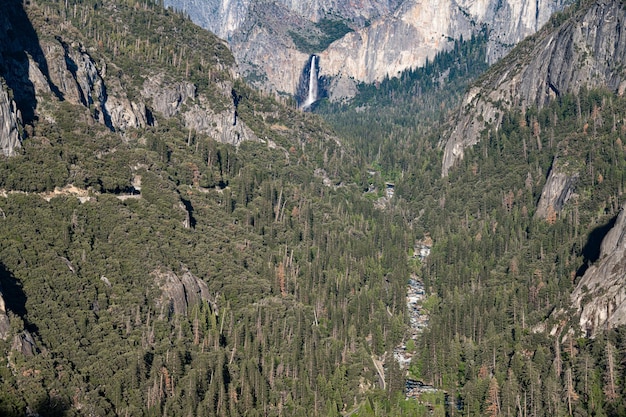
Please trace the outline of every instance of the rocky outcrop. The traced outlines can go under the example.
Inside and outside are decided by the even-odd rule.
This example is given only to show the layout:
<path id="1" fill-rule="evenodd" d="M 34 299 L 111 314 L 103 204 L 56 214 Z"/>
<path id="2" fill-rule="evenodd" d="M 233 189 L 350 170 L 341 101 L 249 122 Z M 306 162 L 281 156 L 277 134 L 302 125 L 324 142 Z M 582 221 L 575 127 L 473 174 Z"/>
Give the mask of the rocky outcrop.
<path id="1" fill-rule="evenodd" d="M 580 315 L 579 322 L 580 330 L 589 336 L 594 336 L 597 332 L 607 328 L 613 328 L 619 325 L 626 324 L 626 287 L 624 283 L 624 271 L 626 271 L 626 216 L 623 206 L 615 224 L 602 241 L 599 260 L 594 264 L 590 266 L 580 280 L 571 296 L 572 304 Z"/>
<path id="2" fill-rule="evenodd" d="M 358 91 L 356 79 L 346 76 L 340 75 L 339 76 L 333 77 L 328 88 L 328 97 L 331 102 L 340 102 L 351 98 L 357 95 Z"/>
<path id="3" fill-rule="evenodd" d="M 44 42 L 44 52 L 50 79 L 46 80 L 34 61 L 30 60 L 31 66 L 32 81 L 39 99 L 44 94 L 51 94 L 51 84 L 61 99 L 84 106 L 90 109 L 95 120 L 105 125 L 111 129 L 124 131 L 129 128 L 145 127 L 147 123 L 146 108 L 144 103 L 132 101 L 128 98 L 118 78 L 112 77 L 106 77 L 106 64 L 102 64 L 102 71 L 85 48 L 79 43 L 67 44 L 62 38 L 57 37 L 55 42 Z"/>
<path id="4" fill-rule="evenodd" d="M 463 158 L 464 149 L 477 143 L 481 132 L 488 124 L 493 128 L 498 128 L 503 112 L 515 107 L 523 109 L 532 105 L 542 107 L 552 99 L 566 93 L 576 92 L 582 87 L 606 87 L 620 94 L 626 90 L 626 72 L 621 64 L 626 58 L 626 11 L 619 1 L 602 1 L 590 3 L 560 26 L 550 30 L 546 29 L 532 38 L 525 41 L 500 63 L 487 73 L 466 95 L 453 129 L 443 144 L 444 152 L 442 167 L 442 177 L 446 175 L 455 162 Z"/>
<path id="5" fill-rule="evenodd" d="M 19 120 L 19 114 L 16 107 L 15 102 L 9 99 L 9 95 L 2 84 L 0 84 L 0 153 L 6 156 L 10 156 L 14 154 L 15 150 L 20 147 Z"/>
<path id="6" fill-rule="evenodd" d="M 28 357 L 34 356 L 38 351 L 36 343 L 31 333 L 25 330 L 14 336 L 12 345 L 11 346 L 12 350 L 19 352 Z"/>
<path id="7" fill-rule="evenodd" d="M 56 38 L 56 42 L 44 42 L 45 57 L 48 64 L 50 81 L 57 88 L 63 99 L 73 103 L 88 106 L 98 104 L 100 108 L 105 100 L 104 84 L 93 61 L 84 49 L 79 45 L 69 45 L 60 38 Z M 39 81 L 34 82 L 38 94 L 51 93 L 48 82 Z M 30 65 L 37 65 L 34 61 L 30 61 Z"/>
<path id="8" fill-rule="evenodd" d="M 204 108 L 202 106 L 196 105 L 184 114 L 184 120 L 186 127 L 201 133 L 205 133 L 211 136 L 215 140 L 237 146 L 242 142 L 248 140 L 258 141 L 258 139 L 252 130 L 247 127 L 244 122 L 237 118 L 234 111 L 224 111 L 218 114 L 213 113 L 210 109 Z"/>
<path id="9" fill-rule="evenodd" d="M 151 78 L 144 82 L 142 93 L 144 97 L 152 99 L 152 108 L 167 118 L 172 117 L 180 111 L 182 105 L 186 103 L 188 99 L 194 100 L 196 93 L 196 86 L 192 83 L 185 81 L 168 83 L 164 82 L 162 74 Z"/>
<path id="10" fill-rule="evenodd" d="M 111 127 L 115 130 L 125 131 L 130 128 L 137 128 L 144 127 L 148 124 L 147 109 L 143 102 L 138 103 L 130 100 L 124 96 L 109 96 L 104 105 L 105 112 L 100 120 Z"/>
<path id="11" fill-rule="evenodd" d="M 7 312 L 4 298 L 0 286 L 0 339 L 5 340 L 7 339 L 10 333 L 10 324 Z"/>
<path id="12" fill-rule="evenodd" d="M 161 298 L 156 301 L 161 310 L 161 315 L 164 316 L 173 313 L 173 314 L 186 315 L 190 309 L 203 301 L 211 302 L 211 298 L 207 284 L 184 268 L 180 276 L 171 271 L 157 271 L 153 272 L 156 283 L 162 292 Z"/>
<path id="13" fill-rule="evenodd" d="M 244 140 L 258 140 L 254 132 L 245 125 L 237 116 L 237 104 L 233 94 L 233 83 L 224 83 L 216 88 L 222 96 L 227 96 L 230 101 L 225 110 L 217 113 L 212 109 L 212 104 L 206 96 L 197 94 L 196 87 L 190 82 L 167 82 L 160 74 L 148 78 L 144 83 L 142 90 L 142 94 L 145 99 L 152 101 L 153 108 L 164 116 L 169 117 L 180 115 L 186 127 L 200 133 L 208 134 L 214 139 L 223 143 L 227 143 L 237 146 Z"/>
<path id="14" fill-rule="evenodd" d="M 572 196 L 574 191 L 574 187 L 579 176 L 579 172 L 574 172 L 568 173 L 568 167 L 567 163 L 561 164 L 557 158 L 555 158 L 540 197 L 535 214 L 535 217 L 546 219 L 551 221 L 551 217 L 559 213 Z"/>

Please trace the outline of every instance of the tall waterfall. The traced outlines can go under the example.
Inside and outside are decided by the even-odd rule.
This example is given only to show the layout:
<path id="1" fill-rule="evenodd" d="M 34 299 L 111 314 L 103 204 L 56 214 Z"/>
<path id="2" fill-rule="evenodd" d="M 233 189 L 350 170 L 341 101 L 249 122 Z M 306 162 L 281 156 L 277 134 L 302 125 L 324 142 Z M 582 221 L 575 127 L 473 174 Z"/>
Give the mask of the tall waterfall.
<path id="1" fill-rule="evenodd" d="M 317 56 L 312 54 L 310 64 L 309 75 L 308 90 L 306 99 L 301 107 L 304 109 L 308 108 L 317 100 L 318 96 L 318 73 L 316 63 Z"/>

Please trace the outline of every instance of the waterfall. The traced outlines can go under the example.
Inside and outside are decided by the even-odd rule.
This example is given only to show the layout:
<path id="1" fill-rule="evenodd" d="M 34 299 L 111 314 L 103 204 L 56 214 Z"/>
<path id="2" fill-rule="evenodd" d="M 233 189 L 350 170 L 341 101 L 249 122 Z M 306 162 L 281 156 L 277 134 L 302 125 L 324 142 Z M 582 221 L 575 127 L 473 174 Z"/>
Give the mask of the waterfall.
<path id="1" fill-rule="evenodd" d="M 303 109 L 309 108 L 317 99 L 318 91 L 318 82 L 316 62 L 317 55 L 312 55 L 311 58 L 309 73 L 309 79 L 307 97 L 302 106 Z"/>

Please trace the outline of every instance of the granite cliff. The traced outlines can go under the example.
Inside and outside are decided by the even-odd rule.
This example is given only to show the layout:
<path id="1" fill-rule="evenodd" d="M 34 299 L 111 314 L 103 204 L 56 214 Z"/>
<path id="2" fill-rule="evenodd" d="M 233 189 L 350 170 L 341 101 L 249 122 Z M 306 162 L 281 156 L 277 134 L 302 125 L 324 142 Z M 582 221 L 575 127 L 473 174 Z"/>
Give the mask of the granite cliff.
<path id="1" fill-rule="evenodd" d="M 551 221 L 551 217 L 560 212 L 564 206 L 574 194 L 574 188 L 580 173 L 574 170 L 572 173 L 572 168 L 568 166 L 567 162 L 561 162 L 559 158 L 555 156 L 547 179 L 542 191 L 535 213 L 535 217 L 542 218 Z"/>
<path id="2" fill-rule="evenodd" d="M 602 240 L 599 259 L 588 268 L 578 283 L 571 296 L 571 302 L 579 318 L 578 325 L 581 332 L 588 336 L 593 336 L 607 328 L 613 328 L 619 325 L 626 324 L 626 286 L 624 286 L 624 272 L 626 268 L 626 216 L 623 205 L 614 225 Z"/>
<path id="3" fill-rule="evenodd" d="M 259 11 L 258 7 L 279 7 L 289 12 L 291 18 L 301 18 L 312 22 L 316 22 L 326 17 L 334 16 L 351 21 L 358 25 L 363 25 L 368 21 L 385 15 L 393 11 L 402 0 L 359 0 L 350 2 L 333 0 L 318 0 L 303 2 L 295 0 L 263 1 L 257 2 L 249 0 L 175 0 L 165 2 L 166 6 L 171 6 L 177 9 L 186 10 L 196 23 L 223 38 L 228 40 L 239 32 L 245 25 L 246 21 L 255 18 L 254 14 Z M 287 21 L 283 23 L 289 24 L 294 22 Z"/>
<path id="4" fill-rule="evenodd" d="M 20 125 L 19 120 L 19 114 L 16 107 L 15 102 L 9 99 L 8 91 L 6 91 L 4 85 L 0 90 L 0 149 L 3 154 L 7 156 L 12 155 L 14 151 L 20 144 L 20 135 L 18 127 Z"/>
<path id="5" fill-rule="evenodd" d="M 270 90 L 294 94 L 303 66 L 312 52 L 319 53 L 321 58 L 320 75 L 358 82 L 371 82 L 395 75 L 406 69 L 420 66 L 439 51 L 451 49 L 454 39 L 469 38 L 471 34 L 486 28 L 489 34 L 489 61 L 495 62 L 526 36 L 536 32 L 548 19 L 551 14 L 564 6 L 564 0 L 531 1 L 523 0 L 502 1 L 484 0 L 479 2 L 406 0 L 402 1 L 320 1 L 300 3 L 287 0 L 276 2 L 253 2 L 241 0 L 219 2 L 212 0 L 168 0 L 166 5 L 186 11 L 200 25 L 212 31 L 228 41 L 245 76 L 258 85 Z M 353 31 L 337 34 L 336 40 L 328 45 L 318 41 L 328 35 L 316 24 L 326 18 L 348 25 Z M 303 39 L 317 48 L 308 48 L 301 43 Z"/>
<path id="6" fill-rule="evenodd" d="M 346 75 L 359 81 L 372 82 L 388 76 L 395 76 L 407 68 L 422 66 L 427 59 L 432 59 L 438 51 L 451 49 L 454 40 L 463 37 L 467 39 L 474 33 L 484 27 L 488 30 L 488 60 L 494 63 L 525 37 L 534 33 L 541 28 L 553 13 L 563 7 L 564 1 L 510 1 L 498 2 L 485 0 L 476 2 L 456 1 L 405 1 L 396 12 L 377 21 L 370 26 L 356 31 L 333 43 L 322 55 L 324 75 Z"/>
<path id="7" fill-rule="evenodd" d="M 556 19 L 537 34 L 521 43 L 514 51 L 485 74 L 467 93 L 451 130 L 443 140 L 444 154 L 442 164 L 442 175 L 446 176 L 455 163 L 463 157 L 465 148 L 475 145 L 479 141 L 481 132 L 489 125 L 496 128 L 500 125 L 503 111 L 516 108 L 524 109 L 530 106 L 542 107 L 551 100 L 568 93 L 578 92 L 582 87 L 593 88 L 604 87 L 621 95 L 626 88 L 626 74 L 621 64 L 626 57 L 626 45 L 624 34 L 624 23 L 626 12 L 619 1 L 598 1 L 582 5 L 578 11 L 572 11 L 573 16 L 561 15 L 559 19 L 567 18 L 562 24 Z"/>

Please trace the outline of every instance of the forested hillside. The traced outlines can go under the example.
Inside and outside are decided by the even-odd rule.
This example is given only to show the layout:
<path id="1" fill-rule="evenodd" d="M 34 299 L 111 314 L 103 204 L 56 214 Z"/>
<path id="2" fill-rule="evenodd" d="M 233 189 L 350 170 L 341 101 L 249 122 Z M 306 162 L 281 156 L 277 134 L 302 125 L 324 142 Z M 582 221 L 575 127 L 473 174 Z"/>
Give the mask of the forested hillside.
<path id="1" fill-rule="evenodd" d="M 12 156 L 0 158 L 0 283 L 2 290 L 0 317 L 0 415 L 13 416 L 35 413 L 44 416 L 101 415 L 282 415 L 286 416 L 337 415 L 359 406 L 366 397 L 386 398 L 374 361 L 401 341 L 405 328 L 405 284 L 409 271 L 407 258 L 414 239 L 400 212 L 374 210 L 372 200 L 363 196 L 364 177 L 351 152 L 316 116 L 302 113 L 252 90 L 236 77 L 232 57 L 220 40 L 193 25 L 188 19 L 150 2 L 102 1 L 35 1 L 27 4 L 6 0 L 1 3 L 8 16 L 2 27 L 2 91 L 12 101 L 3 116 L 18 123 L 21 145 L 6 149 Z M 397 383 L 385 385 L 402 389 L 402 375 L 395 374 Z"/>
<path id="2" fill-rule="evenodd" d="M 596 261 L 600 240 L 621 208 L 624 183 L 624 148 L 621 141 L 626 104 L 623 99 L 605 91 L 585 91 L 576 96 L 565 96 L 543 110 L 527 109 L 525 114 L 514 112 L 505 115 L 505 123 L 499 131 L 488 131 L 464 162 L 437 190 L 407 189 L 411 199 L 431 204 L 422 217 L 436 226 L 431 232 L 436 243 L 424 275 L 431 288 L 441 297 L 440 312 L 434 315 L 418 349 L 421 357 L 414 365 L 425 379 L 458 393 L 464 409 L 471 414 L 493 411 L 496 404 L 500 413 L 512 416 L 522 412 L 546 415 L 604 412 L 614 416 L 622 413 L 621 386 L 625 371 L 620 364 L 610 369 L 606 363 L 618 360 L 617 352 L 624 348 L 621 328 L 604 334 L 593 340 L 582 338 L 575 311 L 571 310 L 569 296 L 588 264 Z M 557 168 L 576 178 L 575 192 L 560 212 L 552 210 L 545 219 L 537 214 L 537 204 L 549 173 Z M 561 315 L 554 314 L 562 308 L 569 312 Z"/>

